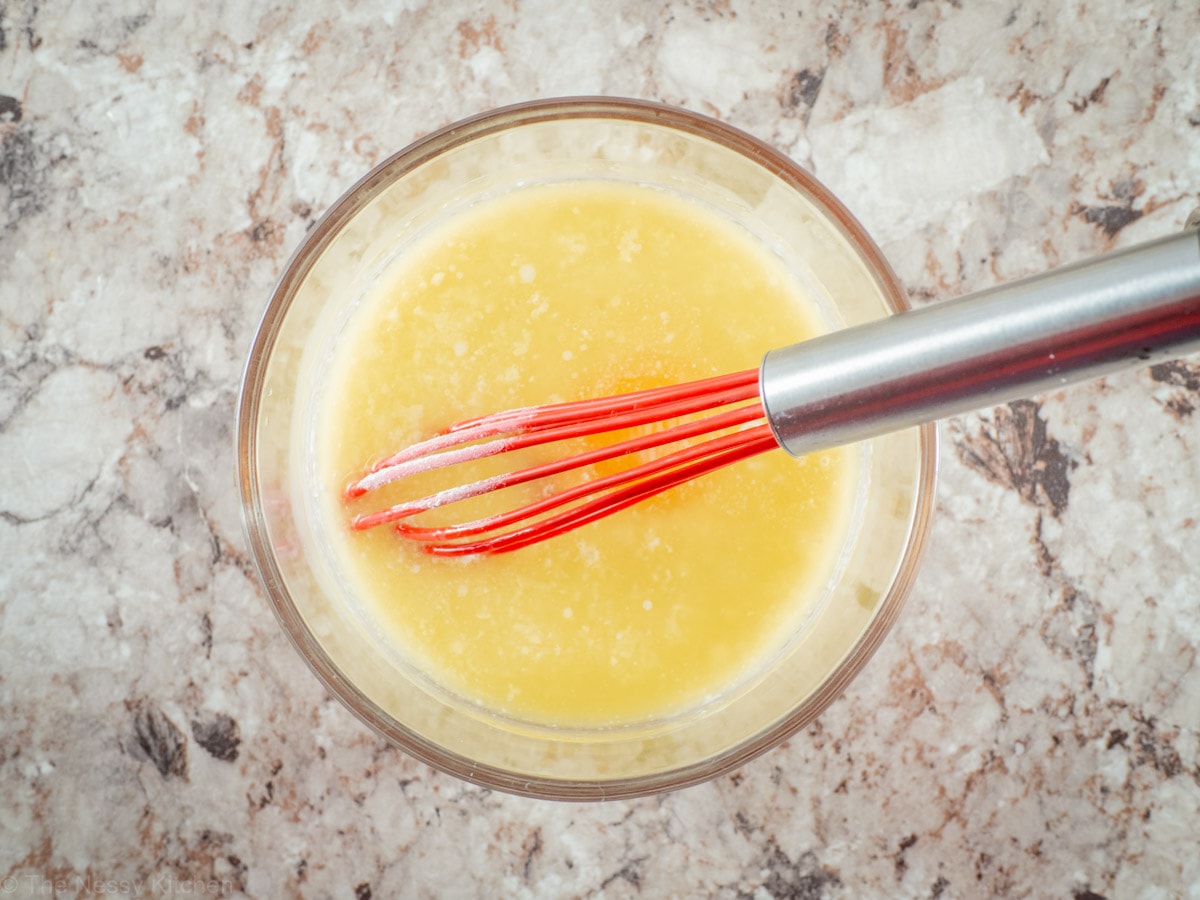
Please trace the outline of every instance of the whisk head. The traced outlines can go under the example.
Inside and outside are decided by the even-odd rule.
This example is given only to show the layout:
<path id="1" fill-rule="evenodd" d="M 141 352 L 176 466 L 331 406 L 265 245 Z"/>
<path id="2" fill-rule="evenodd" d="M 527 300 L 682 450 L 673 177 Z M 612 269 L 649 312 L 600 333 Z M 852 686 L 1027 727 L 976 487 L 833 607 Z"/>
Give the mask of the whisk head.
<path id="1" fill-rule="evenodd" d="M 433 555 L 456 556 L 506 552 L 540 542 L 612 514 L 683 483 L 778 446 L 765 417 L 758 390 L 758 369 L 603 398 L 519 408 L 458 422 L 433 437 L 410 446 L 374 464 L 369 472 L 346 488 L 350 502 L 394 483 L 441 469 L 460 466 L 533 447 L 584 438 L 589 439 L 588 449 L 459 483 L 352 518 L 352 528 L 362 530 L 388 525 Z M 462 522 L 419 525 L 414 516 L 512 487 L 572 472 L 590 472 L 612 460 L 635 460 L 604 475 L 583 477 L 565 486 L 556 484 L 536 500 Z M 590 447 L 597 435 L 631 433 Z M 677 444 L 669 453 L 655 451 Z M 650 457 L 637 463 L 637 455 Z"/>

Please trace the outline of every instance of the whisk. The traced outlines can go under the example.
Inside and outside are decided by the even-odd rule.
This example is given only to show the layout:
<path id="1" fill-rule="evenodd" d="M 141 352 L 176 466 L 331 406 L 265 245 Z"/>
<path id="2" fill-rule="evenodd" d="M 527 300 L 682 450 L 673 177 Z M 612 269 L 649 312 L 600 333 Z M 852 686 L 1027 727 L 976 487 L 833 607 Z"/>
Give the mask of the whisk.
<path id="1" fill-rule="evenodd" d="M 767 353 L 759 369 L 615 396 L 507 410 L 456 423 L 443 432 L 381 460 L 346 490 L 355 499 L 401 479 L 535 446 L 647 426 L 647 432 L 542 463 L 467 482 L 353 518 L 352 527 L 362 530 L 388 524 L 433 555 L 455 556 L 512 551 L 568 532 L 712 471 L 778 447 L 798 456 L 1039 393 L 1074 382 L 1200 352 L 1200 231 L 1192 230 L 973 294 L 832 333 Z M 607 475 L 586 479 L 510 510 L 448 525 L 419 525 L 410 520 L 418 514 L 493 492 L 674 444 L 681 447 Z"/>

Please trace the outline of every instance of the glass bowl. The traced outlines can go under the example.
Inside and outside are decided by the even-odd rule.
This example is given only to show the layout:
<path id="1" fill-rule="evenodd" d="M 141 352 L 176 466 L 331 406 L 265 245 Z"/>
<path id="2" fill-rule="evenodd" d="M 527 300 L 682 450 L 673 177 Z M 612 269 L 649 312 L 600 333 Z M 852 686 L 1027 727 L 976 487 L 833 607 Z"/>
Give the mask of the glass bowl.
<path id="1" fill-rule="evenodd" d="M 936 434 L 931 425 L 882 437 L 863 445 L 857 510 L 823 600 L 764 671 L 738 688 L 682 715 L 608 728 L 561 728 L 524 722 L 458 701 L 387 654 L 356 613 L 323 543 L 321 518 L 311 501 L 314 398 L 331 331 L 337 330 L 400 246 L 473 202 L 531 184 L 598 178 L 649 186 L 698 200 L 751 232 L 808 285 L 830 330 L 866 321 L 906 309 L 905 294 L 879 251 L 848 211 L 814 178 L 777 151 L 732 127 L 690 112 L 637 100 L 574 98 L 523 103 L 477 116 L 432 134 L 386 160 L 345 193 L 315 224 L 289 262 L 269 302 L 249 355 L 238 410 L 238 468 L 247 537 L 265 592 L 286 633 L 323 684 L 366 724 L 412 756 L 442 771 L 490 788 L 541 798 L 588 800 L 644 795 L 694 784 L 726 773 L 776 745 L 815 719 L 858 673 L 892 625 L 909 590 L 928 531 L 934 494 Z"/>

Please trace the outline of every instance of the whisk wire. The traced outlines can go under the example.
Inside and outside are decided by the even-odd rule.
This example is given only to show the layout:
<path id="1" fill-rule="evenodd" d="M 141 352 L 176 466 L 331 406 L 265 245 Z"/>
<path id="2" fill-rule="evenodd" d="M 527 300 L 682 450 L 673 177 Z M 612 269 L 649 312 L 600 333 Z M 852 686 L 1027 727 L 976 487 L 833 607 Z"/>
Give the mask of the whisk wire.
<path id="1" fill-rule="evenodd" d="M 455 423 L 441 433 L 384 458 L 345 491 L 349 500 L 410 476 L 539 445 L 651 425 L 725 407 L 734 407 L 541 464 L 469 482 L 353 518 L 352 527 L 359 531 L 396 522 L 396 531 L 435 555 L 462 555 L 510 550 L 560 534 L 637 503 L 681 483 L 778 445 L 765 422 L 749 425 L 765 416 L 758 396 L 757 369 L 712 378 L 602 398 L 515 409 Z M 602 477 L 588 480 L 506 512 L 448 526 L 424 527 L 402 521 L 418 514 L 475 497 L 686 440 L 739 429 Z M 569 508 L 552 516 L 546 514 L 573 503 Z"/>
<path id="2" fill-rule="evenodd" d="M 369 473 L 346 490 L 347 497 L 353 499 L 381 486 L 411 475 L 539 445 L 610 431 L 634 428 L 757 398 L 757 372 L 751 371 L 702 381 L 618 395 L 607 406 L 602 400 L 591 399 L 509 410 L 455 423 L 440 434 L 410 446 L 375 464 Z"/>
<path id="3" fill-rule="evenodd" d="M 736 462 L 778 447 L 769 425 L 764 423 L 753 428 L 710 441 L 625 471 L 579 485 L 509 512 L 443 528 L 425 528 L 398 523 L 395 530 L 406 537 L 421 542 L 428 553 L 440 556 L 457 556 L 507 552 L 560 535 L 646 500 L 669 489 Z M 460 539 L 490 532 L 528 520 L 560 506 L 596 494 L 590 498 L 556 515 L 536 519 L 529 524 L 475 541 L 464 541 Z"/>

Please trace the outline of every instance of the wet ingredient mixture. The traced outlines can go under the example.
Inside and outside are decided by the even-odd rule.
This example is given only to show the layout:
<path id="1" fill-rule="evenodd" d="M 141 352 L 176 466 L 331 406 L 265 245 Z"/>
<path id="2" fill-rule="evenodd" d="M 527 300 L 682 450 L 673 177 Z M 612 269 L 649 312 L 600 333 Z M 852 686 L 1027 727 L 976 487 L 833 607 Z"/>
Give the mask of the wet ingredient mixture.
<path id="1" fill-rule="evenodd" d="M 783 263 L 740 227 L 688 198 L 623 182 L 584 181 L 523 187 L 454 215 L 401 251 L 363 299 L 334 344 L 315 418 L 316 464 L 327 536 L 355 605 L 398 657 L 468 703 L 527 722 L 568 727 L 602 727 L 683 713 L 753 676 L 787 641 L 827 583 L 844 539 L 858 485 L 857 450 L 846 447 L 796 461 L 781 450 L 735 465 L 569 534 L 507 555 L 435 560 L 385 528 L 352 533 L 343 490 L 372 462 L 459 419 L 505 408 L 622 392 L 756 367 L 764 351 L 823 331 L 815 306 Z M 376 508 L 401 499 L 370 495 L 363 501 Z"/>

